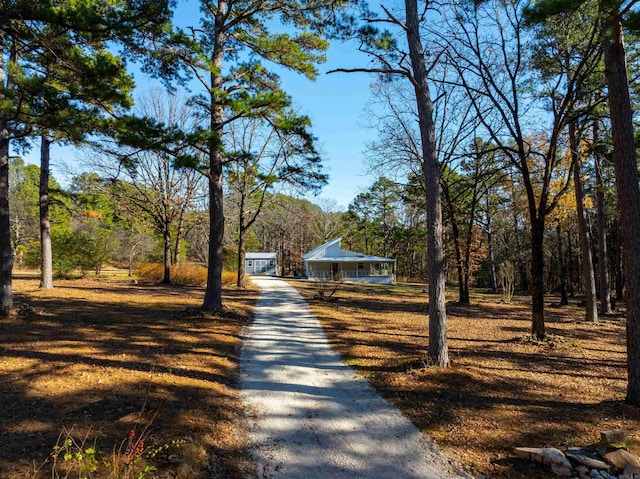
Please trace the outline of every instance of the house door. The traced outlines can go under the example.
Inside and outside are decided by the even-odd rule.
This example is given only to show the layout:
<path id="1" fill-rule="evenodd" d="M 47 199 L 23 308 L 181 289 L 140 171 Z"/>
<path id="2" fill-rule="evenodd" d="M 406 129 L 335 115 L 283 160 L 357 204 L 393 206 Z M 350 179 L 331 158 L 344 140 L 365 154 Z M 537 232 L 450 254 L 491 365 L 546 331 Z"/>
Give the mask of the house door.
<path id="1" fill-rule="evenodd" d="M 339 265 L 336 263 L 332 263 L 332 278 L 333 280 L 337 280 L 339 276 Z"/>
<path id="2" fill-rule="evenodd" d="M 254 262 L 253 268 L 253 272 L 257 274 L 263 273 L 267 270 L 266 269 L 267 260 L 263 260 L 257 259 Z"/>

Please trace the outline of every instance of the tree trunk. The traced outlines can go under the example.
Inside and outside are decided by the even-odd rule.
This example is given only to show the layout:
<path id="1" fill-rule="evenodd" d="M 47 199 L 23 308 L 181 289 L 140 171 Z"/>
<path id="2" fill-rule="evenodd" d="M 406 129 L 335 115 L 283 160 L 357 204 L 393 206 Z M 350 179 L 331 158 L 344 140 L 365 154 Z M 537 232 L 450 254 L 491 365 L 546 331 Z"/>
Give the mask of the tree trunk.
<path id="1" fill-rule="evenodd" d="M 487 220 L 486 224 L 487 232 L 488 258 L 490 270 L 491 288 L 492 293 L 497 293 L 497 278 L 495 261 L 493 249 L 493 241 L 492 220 L 491 215 L 487 212 Z"/>
<path id="2" fill-rule="evenodd" d="M 239 239 L 238 243 L 239 247 L 238 252 L 238 266 L 237 271 L 238 275 L 237 282 L 237 286 L 243 288 L 246 286 L 245 279 L 245 257 L 244 240 L 244 236 L 242 232 L 239 232 Z"/>
<path id="3" fill-rule="evenodd" d="M 49 214 L 49 180 L 50 158 L 50 139 L 45 135 L 41 135 L 41 163 L 40 174 L 39 197 L 40 227 L 41 251 L 41 277 L 40 288 L 47 289 L 53 288 L 52 271 L 52 255 L 51 236 Z"/>
<path id="4" fill-rule="evenodd" d="M 604 188 L 600 160 L 597 154 L 595 158 L 596 174 L 596 211 L 598 239 L 598 265 L 600 293 L 600 314 L 605 315 L 611 312 L 610 289 L 609 280 L 607 250 L 606 237 L 606 222 L 605 209 Z M 594 141 L 596 141 L 596 135 L 594 131 Z"/>
<path id="5" fill-rule="evenodd" d="M 13 257 L 13 253 L 11 245 L 10 222 L 9 199 L 9 137 L 8 122 L 5 120 L 0 120 L 0 316 L 6 315 L 13 306 L 12 277 Z"/>
<path id="6" fill-rule="evenodd" d="M 579 149 L 576 126 L 573 121 L 569 126 L 570 147 L 574 169 L 574 187 L 576 202 L 576 208 L 579 238 L 581 252 L 582 256 L 583 274 L 583 282 L 585 295 L 586 321 L 596 323 L 598 322 L 596 288 L 595 277 L 591 249 L 591 242 L 584 204 L 584 193 L 583 189 L 581 161 L 578 149 Z"/>
<path id="7" fill-rule="evenodd" d="M 473 244 L 474 226 L 476 223 L 476 208 L 478 203 L 477 192 L 477 180 L 476 178 L 474 186 L 471 203 L 469 214 L 469 219 L 467 223 L 467 230 L 466 235 L 463 268 L 464 296 L 461 302 L 464 304 L 470 304 L 469 288 L 471 264 L 471 249 Z M 478 178 L 478 170 L 476 165 L 474 177 Z"/>
<path id="8" fill-rule="evenodd" d="M 132 277 L 133 269 L 133 263 L 136 252 L 137 243 L 131 247 L 129 251 L 128 266 L 128 277 Z"/>
<path id="9" fill-rule="evenodd" d="M 544 306 L 544 247 L 543 243 L 544 235 L 544 219 L 531 217 L 531 286 L 532 308 L 532 337 L 539 340 L 545 339 L 546 335 L 545 327 Z"/>
<path id="10" fill-rule="evenodd" d="M 178 221 L 178 225 L 176 231 L 176 236 L 174 244 L 173 261 L 174 264 L 180 264 L 182 261 L 181 254 L 181 250 L 182 240 L 185 235 L 185 231 L 184 222 L 182 218 Z"/>
<path id="11" fill-rule="evenodd" d="M 244 196 L 241 200 L 239 216 L 240 214 L 238 229 L 238 253 L 237 282 L 237 286 L 244 288 L 245 286 L 245 252 L 244 239 L 245 227 L 243 219 L 244 213 Z"/>
<path id="12" fill-rule="evenodd" d="M 622 27 L 616 12 L 607 12 L 604 0 L 601 4 L 603 9 L 605 68 L 609 93 L 611 128 L 614 150 L 617 198 L 623 253 L 623 267 L 626 287 L 627 319 L 626 323 L 627 341 L 628 383 L 626 400 L 629 404 L 640 405 L 640 240 L 640 188 L 638 182 L 638 169 L 627 70 Z"/>
<path id="13" fill-rule="evenodd" d="M 6 315 L 13 306 L 12 278 L 13 254 L 11 245 L 9 195 L 9 147 L 10 143 L 9 130 L 9 122 L 4 118 L 0 118 L 0 316 Z M 0 42 L 0 88 L 10 88 L 10 83 L 7 79 L 5 67 L 5 53 L 2 42 Z M 0 99 L 4 98 L 1 94 Z"/>
<path id="14" fill-rule="evenodd" d="M 207 285 L 202 309 L 213 312 L 223 312 L 222 295 L 223 244 L 224 236 L 223 179 L 223 157 L 222 145 L 224 110 L 223 101 L 220 97 L 222 89 L 222 68 L 225 38 L 222 32 L 222 26 L 225 20 L 228 6 L 226 0 L 219 0 L 218 5 L 218 11 L 215 18 L 215 34 L 213 51 L 211 56 L 212 70 L 211 74 L 210 123 L 211 136 L 208 147 L 209 151 L 209 210 L 210 228 Z"/>
<path id="15" fill-rule="evenodd" d="M 447 187 L 446 184 L 443 188 L 443 192 L 450 219 L 449 223 L 451 227 L 452 241 L 453 239 L 456 264 L 456 268 L 458 279 L 458 301 L 462 304 L 469 304 L 468 281 L 465 281 L 465 265 L 463 260 L 460 233 L 456 218 L 454 206 Z"/>
<path id="16" fill-rule="evenodd" d="M 567 275 L 566 260 L 564 256 L 562 237 L 562 232 L 560 226 L 557 226 L 558 250 L 558 255 L 560 266 L 560 304 L 564 306 L 568 305 L 568 301 L 566 283 Z"/>
<path id="17" fill-rule="evenodd" d="M 622 269 L 622 251 L 619 222 L 616 222 L 615 234 L 613 238 L 613 254 L 614 258 L 613 265 L 615 280 L 616 301 L 624 301 L 624 277 Z"/>
<path id="18" fill-rule="evenodd" d="M 423 157 L 422 168 L 426 189 L 426 201 L 429 265 L 429 340 L 428 353 L 430 361 L 434 364 L 443 367 L 448 367 L 449 361 L 446 328 L 445 284 L 445 275 L 444 252 L 442 234 L 442 219 L 440 189 L 440 173 L 435 145 L 435 130 L 433 120 L 433 107 L 428 86 L 424 54 L 420 38 L 417 0 L 405 0 L 406 18 L 406 32 L 413 73 Z"/>
<path id="19" fill-rule="evenodd" d="M 163 278 L 162 283 L 167 284 L 171 284 L 171 275 L 170 271 L 171 263 L 171 240 L 170 233 L 167 229 L 163 233 L 164 259 L 163 274 Z"/>
<path id="20" fill-rule="evenodd" d="M 567 230 L 567 250 L 568 258 L 567 262 L 568 266 L 568 292 L 569 296 L 573 298 L 575 296 L 574 285 L 574 271 L 573 264 L 574 266 L 573 257 L 573 251 L 571 237 L 571 232 Z"/>

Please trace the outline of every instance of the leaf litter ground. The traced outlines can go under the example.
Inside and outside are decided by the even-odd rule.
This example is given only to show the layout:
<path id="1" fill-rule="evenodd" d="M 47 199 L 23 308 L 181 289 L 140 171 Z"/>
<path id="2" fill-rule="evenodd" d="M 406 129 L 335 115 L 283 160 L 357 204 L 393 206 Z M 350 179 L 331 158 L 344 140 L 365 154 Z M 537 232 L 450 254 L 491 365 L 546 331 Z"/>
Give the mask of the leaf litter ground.
<path id="1" fill-rule="evenodd" d="M 444 370 L 426 364 L 428 339 L 427 296 L 423 285 L 400 284 L 391 286 L 343 284 L 336 294 L 339 300 L 332 302 L 318 300 L 318 285 L 294 281 L 322 323 L 332 343 L 346 361 L 438 443 L 446 454 L 473 474 L 489 478 L 556 477 L 547 469 L 513 458 L 512 447 L 581 447 L 598 442 L 600 431 L 619 427 L 626 432 L 631 452 L 640 455 L 640 409 L 625 405 L 626 369 L 625 320 L 620 312 L 601 318 L 598 325 L 583 322 L 584 311 L 577 303 L 563 308 L 548 301 L 546 307 L 548 342 L 530 340 L 530 305 L 528 297 L 515 297 L 513 304 L 503 304 L 499 295 L 475 293 L 470 306 L 455 304 L 452 290 L 447 307 L 447 322 L 451 368 Z"/>
<path id="2" fill-rule="evenodd" d="M 0 319 L 0 478 L 51 477 L 51 452 L 64 428 L 107 453 L 121 446 L 130 430 L 145 431 L 147 444 L 172 445 L 151 461 L 158 469 L 146 477 L 186 478 L 213 477 L 239 478 L 252 467 L 246 453 L 247 439 L 243 413 L 237 389 L 239 347 L 242 327 L 249 322 L 257 291 L 226 289 L 223 296 L 229 313 L 219 317 L 206 317 L 196 311 L 203 294 L 202 289 L 139 284 L 123 279 L 91 279 L 57 282 L 54 290 L 39 290 L 37 279 L 15 279 L 14 288 L 20 314 Z M 336 303 L 317 300 L 318 285 L 295 282 L 324 326 L 333 345 L 350 364 L 440 445 L 448 456 L 474 474 L 489 478 L 554 477 L 547 470 L 513 458 L 510 450 L 515 446 L 582 446 L 597 442 L 601 430 L 619 427 L 626 431 L 631 453 L 640 454 L 640 410 L 624 404 L 626 373 L 624 318 L 618 313 L 602 318 L 599 325 L 582 322 L 582 309 L 576 304 L 563 308 L 547 304 L 548 342 L 529 340 L 530 314 L 527 297 L 516 297 L 513 304 L 502 304 L 498 295 L 473 294 L 471 307 L 448 302 L 448 333 L 452 367 L 446 371 L 431 367 L 425 362 L 428 341 L 427 300 L 423 285 L 341 285 Z M 109 469 L 97 472 L 94 477 L 108 477 Z"/>
<path id="3" fill-rule="evenodd" d="M 54 290 L 39 290 L 37 279 L 16 279 L 13 283 L 19 314 L 0 319 L 0 477 L 53 477 L 51 451 L 64 429 L 76 439 L 101 451 L 104 460 L 113 462 L 113 452 L 124 454 L 123 447 L 131 430 L 144 435 L 146 447 L 164 448 L 148 463 L 158 468 L 144 477 L 188 478 L 211 477 L 239 478 L 246 467 L 246 433 L 237 388 L 239 351 L 242 327 L 248 323 L 257 294 L 255 290 L 228 289 L 223 292 L 228 313 L 219 317 L 207 317 L 197 311 L 203 296 L 203 289 L 140 284 L 124 279 L 89 279 L 57 282 Z M 109 467 L 102 465 L 91 477 L 116 477 L 113 464 Z"/>

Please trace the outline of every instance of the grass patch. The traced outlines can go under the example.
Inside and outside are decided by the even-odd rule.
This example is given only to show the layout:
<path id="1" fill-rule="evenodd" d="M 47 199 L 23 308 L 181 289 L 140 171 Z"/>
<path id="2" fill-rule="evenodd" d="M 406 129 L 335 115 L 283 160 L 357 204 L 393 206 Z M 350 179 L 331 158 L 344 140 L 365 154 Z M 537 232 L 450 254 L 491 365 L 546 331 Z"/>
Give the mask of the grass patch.
<path id="1" fill-rule="evenodd" d="M 297 282 L 290 283 L 298 288 L 322 323 L 333 345 L 348 362 L 388 399 L 395 403 L 412 421 L 436 440 L 447 455 L 473 474 L 491 478 L 556 477 L 547 469 L 512 460 L 511 451 L 514 446 L 582 446 L 598 442 L 600 431 L 620 426 L 628 434 L 632 453 L 640 455 L 640 410 L 624 404 L 626 377 L 625 321 L 623 316 L 602 317 L 599 325 L 583 323 L 583 310 L 576 305 L 560 308 L 549 305 L 546 312 L 548 341 L 530 341 L 531 315 L 528 297 L 514 296 L 512 304 L 504 304 L 500 295 L 473 293 L 471 306 L 457 304 L 453 290 L 448 296 L 448 339 L 452 366 L 447 371 L 426 365 L 428 338 L 428 296 L 423 285 L 380 286 L 344 283 L 340 288 L 338 304 L 313 299 L 317 288 L 313 283 Z"/>
<path id="2" fill-rule="evenodd" d="M 125 440 L 132 431 L 144 432 L 144 449 L 150 453 L 141 455 L 140 471 L 149 466 L 147 478 L 240 478 L 247 467 L 244 419 L 237 388 L 239 347 L 242 327 L 249 323 L 257 291 L 227 288 L 222 294 L 229 314 L 212 317 L 197 312 L 203 296 L 203 289 L 160 285 L 139 285 L 122 278 L 58 281 L 52 290 L 38 290 L 38 279 L 14 279 L 14 292 L 19 314 L 0 320 L 0 404 L 4 405 L 0 419 L 0 477 L 15 478 L 57 477 L 52 473 L 54 447 L 69 447 L 73 458 L 90 448 L 89 456 L 77 459 L 96 470 L 86 477 L 129 477 L 124 475 L 112 476 L 117 451 L 121 450 L 126 459 L 128 449 Z M 69 440 L 88 446 L 78 448 Z M 65 431 L 73 431 L 68 435 L 59 436 Z M 61 465 L 64 455 L 56 458 Z"/>

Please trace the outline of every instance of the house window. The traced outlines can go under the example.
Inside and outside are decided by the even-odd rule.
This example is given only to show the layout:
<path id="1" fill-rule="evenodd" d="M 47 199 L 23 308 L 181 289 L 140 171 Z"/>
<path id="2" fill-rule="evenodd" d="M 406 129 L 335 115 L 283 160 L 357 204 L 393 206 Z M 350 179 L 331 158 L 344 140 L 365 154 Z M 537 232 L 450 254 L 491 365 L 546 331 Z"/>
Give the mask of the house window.
<path id="1" fill-rule="evenodd" d="M 247 262 L 247 266 L 249 267 L 253 267 L 253 262 L 252 260 L 248 260 Z"/>
<path id="2" fill-rule="evenodd" d="M 269 261 L 269 266 L 272 267 L 275 265 L 274 262 L 273 258 L 272 260 L 271 258 Z"/>
<path id="3" fill-rule="evenodd" d="M 358 263 L 357 267 L 359 271 L 360 270 L 363 270 L 364 268 L 364 263 Z"/>

